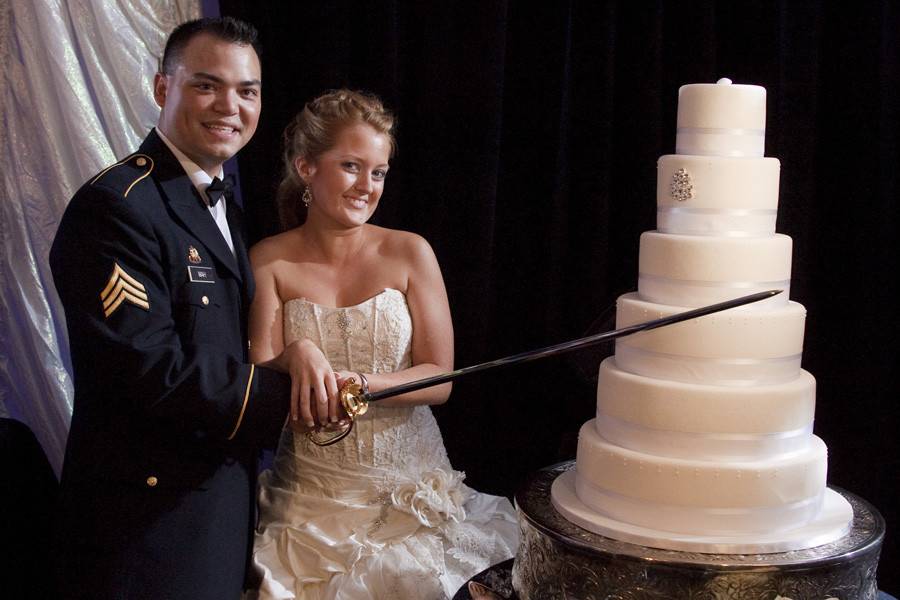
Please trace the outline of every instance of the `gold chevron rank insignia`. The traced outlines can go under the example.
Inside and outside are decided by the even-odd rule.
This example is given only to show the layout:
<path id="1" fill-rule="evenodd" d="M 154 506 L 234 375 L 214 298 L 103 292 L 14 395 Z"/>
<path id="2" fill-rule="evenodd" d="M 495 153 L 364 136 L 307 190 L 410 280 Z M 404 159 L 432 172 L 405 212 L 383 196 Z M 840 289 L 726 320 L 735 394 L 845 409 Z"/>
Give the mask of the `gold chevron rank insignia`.
<path id="1" fill-rule="evenodd" d="M 144 285 L 125 272 L 116 262 L 106 288 L 100 294 L 105 316 L 108 318 L 125 300 L 139 307 L 149 311 L 149 300 Z"/>

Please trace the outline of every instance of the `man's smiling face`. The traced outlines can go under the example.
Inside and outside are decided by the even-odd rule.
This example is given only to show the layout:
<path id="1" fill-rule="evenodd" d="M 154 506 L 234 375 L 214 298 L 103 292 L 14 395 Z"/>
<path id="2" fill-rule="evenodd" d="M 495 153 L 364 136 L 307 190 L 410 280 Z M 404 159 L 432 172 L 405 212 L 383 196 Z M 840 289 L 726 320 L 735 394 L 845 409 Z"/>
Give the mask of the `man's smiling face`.
<path id="1" fill-rule="evenodd" d="M 170 73 L 157 74 L 154 84 L 154 97 L 161 110 L 158 127 L 171 142 L 201 168 L 211 174 L 217 174 L 223 162 L 235 155 L 252 137 L 257 127 L 261 106 L 261 69 L 259 59 L 252 46 L 228 42 L 209 34 L 201 33 L 192 38 L 184 48 Z"/>

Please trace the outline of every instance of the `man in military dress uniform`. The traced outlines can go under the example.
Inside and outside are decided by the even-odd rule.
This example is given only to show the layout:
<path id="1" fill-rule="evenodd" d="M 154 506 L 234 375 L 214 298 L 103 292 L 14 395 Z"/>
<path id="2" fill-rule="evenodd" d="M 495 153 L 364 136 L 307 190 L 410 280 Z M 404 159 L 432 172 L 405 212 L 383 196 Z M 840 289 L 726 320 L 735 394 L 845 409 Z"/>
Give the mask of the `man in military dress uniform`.
<path id="1" fill-rule="evenodd" d="M 244 146 L 256 130 L 260 109 L 261 73 L 254 28 L 239 21 L 227 18 L 195 21 L 180 26 L 170 36 L 153 92 L 161 110 L 159 122 L 136 153 L 98 173 L 75 194 L 66 211 L 49 254 L 54 280 L 66 312 L 75 381 L 75 403 L 62 476 L 57 571 L 60 598 L 233 600 L 240 596 L 250 552 L 254 522 L 256 468 L 260 446 L 273 446 L 289 411 L 292 378 L 281 371 L 299 374 L 303 349 L 289 348 L 269 368 L 248 363 L 247 312 L 255 290 L 241 226 L 241 207 L 221 189 L 222 163 Z"/>

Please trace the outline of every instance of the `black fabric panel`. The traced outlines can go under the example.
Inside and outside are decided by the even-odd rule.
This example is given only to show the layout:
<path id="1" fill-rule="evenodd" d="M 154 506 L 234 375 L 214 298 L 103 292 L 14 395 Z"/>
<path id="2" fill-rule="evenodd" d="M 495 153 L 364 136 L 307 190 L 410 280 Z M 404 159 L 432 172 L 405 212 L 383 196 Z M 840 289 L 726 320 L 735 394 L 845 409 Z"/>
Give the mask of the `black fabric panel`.
<path id="1" fill-rule="evenodd" d="M 25 424 L 10 418 L 0 418 L 0 470 L 3 474 L 3 490 L 0 494 L 0 579 L 4 596 L 25 599 L 51 598 L 53 590 L 48 575 L 48 564 L 52 555 L 53 513 L 58 497 L 58 483 L 45 454 L 30 428 Z"/>

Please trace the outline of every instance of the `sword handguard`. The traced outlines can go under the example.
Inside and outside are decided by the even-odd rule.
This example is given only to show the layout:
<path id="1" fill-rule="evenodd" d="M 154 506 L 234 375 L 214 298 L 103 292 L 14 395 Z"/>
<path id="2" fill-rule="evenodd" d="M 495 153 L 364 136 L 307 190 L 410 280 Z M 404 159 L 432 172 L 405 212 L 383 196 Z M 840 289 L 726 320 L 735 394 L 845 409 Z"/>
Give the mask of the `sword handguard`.
<path id="1" fill-rule="evenodd" d="M 361 386 L 354 377 L 349 377 L 343 384 L 340 389 L 339 396 L 340 401 L 344 409 L 351 421 L 365 414 L 368 409 L 369 403 L 365 396 Z"/>
<path id="2" fill-rule="evenodd" d="M 367 394 L 355 378 L 350 377 L 342 385 L 339 391 L 339 399 L 347 416 L 347 420 L 342 419 L 340 423 L 329 423 L 306 432 L 308 439 L 318 446 L 329 446 L 343 439 L 352 431 L 355 420 L 367 412 L 369 402 L 367 398 Z"/>

